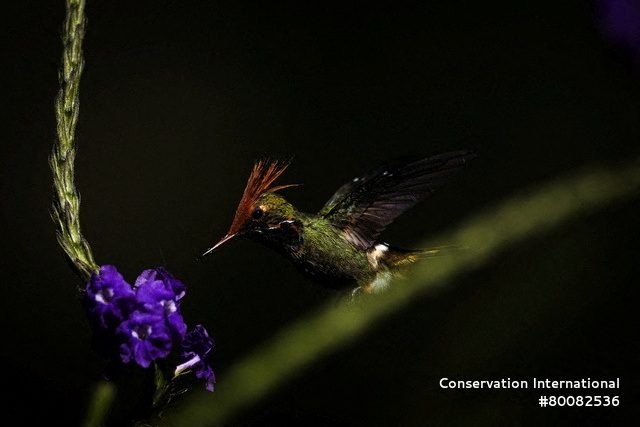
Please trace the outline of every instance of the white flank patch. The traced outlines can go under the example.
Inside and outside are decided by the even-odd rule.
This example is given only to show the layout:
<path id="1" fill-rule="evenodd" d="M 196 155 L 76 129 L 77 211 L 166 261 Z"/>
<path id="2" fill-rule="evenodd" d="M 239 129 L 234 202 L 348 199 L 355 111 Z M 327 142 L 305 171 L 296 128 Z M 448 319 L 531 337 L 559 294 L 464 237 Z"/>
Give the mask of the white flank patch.
<path id="1" fill-rule="evenodd" d="M 377 269 L 378 265 L 378 261 L 384 254 L 389 249 L 388 245 L 382 243 L 378 243 L 380 244 L 375 245 L 372 250 L 367 253 L 367 257 L 369 262 L 374 269 Z"/>

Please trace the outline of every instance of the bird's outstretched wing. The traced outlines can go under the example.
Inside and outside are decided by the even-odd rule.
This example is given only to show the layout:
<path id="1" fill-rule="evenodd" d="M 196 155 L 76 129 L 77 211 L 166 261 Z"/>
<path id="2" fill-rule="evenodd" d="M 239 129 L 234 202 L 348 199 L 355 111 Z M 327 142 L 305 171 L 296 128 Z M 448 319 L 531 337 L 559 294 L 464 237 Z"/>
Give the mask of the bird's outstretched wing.
<path id="1" fill-rule="evenodd" d="M 403 166 L 418 159 L 415 158 L 405 158 L 404 157 L 389 161 L 351 180 L 339 188 L 318 213 L 321 217 L 326 215 L 351 192 L 358 188 L 371 179 L 387 171 Z"/>
<path id="2" fill-rule="evenodd" d="M 358 177 L 341 187 L 318 213 L 329 219 L 333 225 L 343 230 L 351 243 L 362 249 L 370 248 L 385 227 L 405 211 L 438 188 L 457 170 L 475 155 L 471 151 L 454 151 L 415 161 L 403 161 L 387 164 Z"/>

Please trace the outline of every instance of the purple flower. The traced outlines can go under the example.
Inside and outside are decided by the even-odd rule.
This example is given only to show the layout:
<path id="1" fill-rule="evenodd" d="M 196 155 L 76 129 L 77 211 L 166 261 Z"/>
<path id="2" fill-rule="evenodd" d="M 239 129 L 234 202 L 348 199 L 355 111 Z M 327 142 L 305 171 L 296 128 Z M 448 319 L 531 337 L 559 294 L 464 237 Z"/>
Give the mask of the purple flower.
<path id="1" fill-rule="evenodd" d="M 100 352 L 110 358 L 111 371 L 108 376 L 115 379 L 133 361 L 145 369 L 155 360 L 169 356 L 174 346 L 181 345 L 184 363 L 178 366 L 175 371 L 176 376 L 185 371 L 194 370 L 197 378 L 204 381 L 208 390 L 213 391 L 215 376 L 209 364 L 209 352 L 215 346 L 204 327 L 197 325 L 194 331 L 186 334 L 187 327 L 180 312 L 180 300 L 185 294 L 185 285 L 175 278 L 162 267 L 143 271 L 136 280 L 133 288 L 123 279 L 114 266 L 101 266 L 99 274 L 93 274 L 87 286 L 83 303 L 94 326 L 94 343 Z"/>
<path id="2" fill-rule="evenodd" d="M 175 279 L 161 267 L 157 269 L 145 270 L 137 279 L 135 283 L 136 299 L 141 310 L 145 312 L 161 314 L 166 320 L 168 324 L 170 334 L 173 340 L 178 343 L 182 341 L 187 327 L 179 311 L 179 304 L 178 300 L 185 294 L 185 287 L 182 283 Z M 156 280 L 159 275 L 160 279 Z"/>
<path id="3" fill-rule="evenodd" d="M 184 296 L 186 287 L 183 283 L 176 279 L 162 267 L 143 271 L 136 280 L 134 287 L 138 288 L 148 281 L 161 281 L 165 289 L 173 294 L 175 300 L 179 300 Z"/>
<path id="4" fill-rule="evenodd" d="M 183 371 L 189 369 L 194 369 L 197 378 L 204 382 L 207 390 L 214 391 L 215 375 L 209 363 L 209 358 L 210 352 L 215 345 L 214 341 L 210 338 L 205 328 L 201 325 L 196 325 L 194 331 L 187 333 L 182 344 L 183 351 L 182 358 L 187 360 L 176 368 L 175 375 L 179 375 Z"/>
<path id="5" fill-rule="evenodd" d="M 135 302 L 135 294 L 128 283 L 124 279 L 114 266 L 109 265 L 101 266 L 98 275 L 94 272 L 86 288 L 86 293 L 83 298 L 82 302 L 86 309 L 90 319 L 95 322 L 103 329 L 114 327 L 126 318 L 133 309 Z"/>
<path id="6" fill-rule="evenodd" d="M 176 300 L 180 300 L 185 294 L 186 289 L 185 285 L 178 280 L 173 277 L 164 267 L 158 267 L 156 270 L 161 279 L 165 284 L 166 287 L 171 289 L 176 295 Z"/>
<path id="7" fill-rule="evenodd" d="M 120 356 L 123 363 L 129 363 L 132 359 L 139 365 L 145 368 L 149 366 L 152 361 L 158 358 L 163 358 L 169 355 L 172 345 L 172 340 L 169 334 L 169 329 L 166 321 L 162 314 L 156 313 L 146 313 L 136 310 L 131 315 L 129 319 L 120 324 L 116 331 L 116 336 L 120 342 Z"/>

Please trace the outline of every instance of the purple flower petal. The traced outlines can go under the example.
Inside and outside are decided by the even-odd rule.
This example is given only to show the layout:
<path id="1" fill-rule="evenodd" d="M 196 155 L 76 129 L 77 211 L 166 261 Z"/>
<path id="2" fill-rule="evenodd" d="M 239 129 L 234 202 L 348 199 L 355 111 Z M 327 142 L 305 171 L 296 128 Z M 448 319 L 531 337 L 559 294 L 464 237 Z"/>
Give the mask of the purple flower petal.
<path id="1" fill-rule="evenodd" d="M 165 295 L 171 295 L 171 299 L 178 301 L 184 296 L 186 288 L 185 285 L 175 278 L 161 266 L 155 269 L 145 270 L 136 280 L 134 287 L 137 290 L 151 286 L 154 290 L 154 292 L 165 292 Z M 163 296 L 164 300 L 169 298 Z"/>
<path id="2" fill-rule="evenodd" d="M 116 335 L 121 342 L 120 347 L 120 357 L 124 363 L 129 363 L 132 359 L 139 365 L 145 368 L 149 366 L 152 361 L 158 358 L 163 358 L 169 355 L 172 345 L 172 340 L 169 335 L 168 327 L 163 316 L 153 313 L 143 313 L 139 311 L 135 311 L 130 318 L 121 324 L 116 331 Z"/>
<path id="3" fill-rule="evenodd" d="M 165 284 L 176 296 L 175 300 L 179 300 L 185 295 L 186 289 L 185 285 L 178 280 L 173 277 L 164 267 L 158 267 L 156 270 L 158 274 L 162 279 Z"/>
<path id="4" fill-rule="evenodd" d="M 216 381 L 215 375 L 211 367 L 207 364 L 203 364 L 205 363 L 199 365 L 198 369 L 196 371 L 196 377 L 205 383 L 206 390 L 213 392 L 214 390 L 214 385 Z"/>
<path id="5" fill-rule="evenodd" d="M 171 290 L 167 289 L 162 281 L 158 280 L 146 280 L 138 287 L 136 287 L 136 299 L 141 306 L 146 310 L 153 311 L 160 309 L 164 310 L 164 301 L 175 301 L 175 295 Z"/>
<path id="6" fill-rule="evenodd" d="M 182 317 L 179 312 L 179 305 L 178 300 L 184 293 L 184 285 L 173 277 L 161 267 L 157 269 L 144 271 L 138 278 L 135 285 L 136 293 L 136 298 L 140 310 L 145 312 L 161 314 L 166 318 L 170 335 L 174 342 L 178 343 L 182 341 L 187 328 Z"/>
<path id="7" fill-rule="evenodd" d="M 210 352 L 216 344 L 209 336 L 205 328 L 201 325 L 196 325 L 194 331 L 187 333 L 182 344 L 183 351 L 182 358 L 188 360 L 176 369 L 176 374 L 182 370 L 187 369 L 195 369 L 196 377 L 205 383 L 207 390 L 213 391 L 216 379 L 213 371 L 209 363 L 209 358 Z"/>
<path id="8" fill-rule="evenodd" d="M 124 279 L 114 266 L 109 265 L 101 266 L 98 275 L 94 272 L 86 288 L 86 293 L 83 298 L 82 303 L 86 308 L 89 318 L 103 328 L 107 328 L 114 327 L 128 316 L 133 308 L 135 300 L 135 294 L 128 283 Z"/>
<path id="9" fill-rule="evenodd" d="M 136 289 L 138 288 L 148 281 L 154 281 L 157 274 L 156 270 L 154 269 L 149 269 L 145 270 L 139 275 L 134 284 L 134 288 Z"/>
<path id="10" fill-rule="evenodd" d="M 168 316 L 167 315 L 167 320 L 169 328 L 169 332 L 172 338 L 175 343 L 181 343 L 186 333 L 187 327 L 182 316 L 179 312 L 175 312 Z"/>

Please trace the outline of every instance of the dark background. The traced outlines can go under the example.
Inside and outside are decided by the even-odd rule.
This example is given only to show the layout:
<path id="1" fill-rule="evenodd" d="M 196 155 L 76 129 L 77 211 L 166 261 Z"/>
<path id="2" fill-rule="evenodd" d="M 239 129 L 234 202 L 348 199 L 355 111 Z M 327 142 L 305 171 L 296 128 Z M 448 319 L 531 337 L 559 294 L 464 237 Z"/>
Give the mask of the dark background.
<path id="1" fill-rule="evenodd" d="M 444 189 L 397 220 L 383 235 L 384 240 L 408 248 L 506 197 L 588 164 L 613 165 L 639 155 L 640 77 L 598 31 L 593 5 L 585 1 L 535 1 L 434 1 L 404 7 L 366 2 L 239 2 L 89 1 L 78 137 L 77 184 L 82 196 L 82 225 L 99 264 L 114 264 L 131 283 L 143 269 L 163 265 L 189 287 L 181 309 L 188 324 L 204 323 L 217 342 L 213 364 L 219 380 L 214 393 L 224 393 L 225 370 L 243 355 L 334 294 L 300 277 L 284 259 L 249 241 L 233 242 L 201 264 L 193 259 L 227 231 L 254 159 L 263 154 L 295 157 L 280 183 L 305 183 L 284 193 L 300 210 L 316 211 L 341 184 L 374 165 L 400 155 L 428 155 L 451 149 L 474 148 L 479 156 Z M 294 423 L 318 425 L 531 424 L 620 424 L 638 413 L 638 198 L 584 216 L 512 248 L 437 295 L 420 299 L 377 325 L 346 348 L 323 359 L 235 419 L 232 424 Z M 66 265 L 49 216 L 51 189 L 47 158 L 55 137 L 54 103 L 61 50 L 63 2 L 22 1 L 5 12 L 3 28 L 2 163 L 2 352 L 3 420 L 77 425 L 84 415 L 90 394 L 105 365 L 90 347 L 90 332 L 74 288 L 81 284 Z M 440 377 L 463 379 L 621 379 L 620 408 L 537 408 L 537 391 L 441 390 Z"/>

